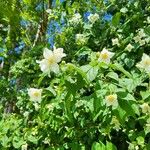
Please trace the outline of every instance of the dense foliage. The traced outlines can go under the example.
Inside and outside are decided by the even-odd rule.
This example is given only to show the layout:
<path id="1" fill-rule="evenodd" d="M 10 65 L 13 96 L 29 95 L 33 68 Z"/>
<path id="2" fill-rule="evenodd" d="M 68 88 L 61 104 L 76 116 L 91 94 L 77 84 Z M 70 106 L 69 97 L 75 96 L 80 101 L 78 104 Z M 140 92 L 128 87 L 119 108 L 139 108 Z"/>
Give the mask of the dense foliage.
<path id="1" fill-rule="evenodd" d="M 45 150 L 58 149 L 93 150 L 150 150 L 150 49 L 150 0 L 54 0 L 4 0 L 0 2 L 0 107 L 0 149 Z"/>

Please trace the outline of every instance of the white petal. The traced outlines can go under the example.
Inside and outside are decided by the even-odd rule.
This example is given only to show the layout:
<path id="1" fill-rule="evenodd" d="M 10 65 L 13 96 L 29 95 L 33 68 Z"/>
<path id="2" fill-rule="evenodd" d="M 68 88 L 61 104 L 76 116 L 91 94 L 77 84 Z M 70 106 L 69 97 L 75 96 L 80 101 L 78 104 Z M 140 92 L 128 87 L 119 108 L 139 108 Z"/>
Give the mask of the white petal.
<path id="1" fill-rule="evenodd" d="M 44 48 L 43 55 L 45 59 L 50 59 L 48 58 L 53 57 L 53 52 L 47 48 Z"/>
<path id="2" fill-rule="evenodd" d="M 26 90 L 28 90 L 28 95 L 30 96 L 30 100 L 34 102 L 41 102 L 41 97 L 42 89 L 39 89 L 31 88 Z"/>
<path id="3" fill-rule="evenodd" d="M 108 58 L 109 59 L 105 59 L 99 58 L 98 61 L 101 62 L 106 62 L 104 63 L 109 64 L 110 63 L 110 59 Z"/>
<path id="4" fill-rule="evenodd" d="M 57 74 L 58 72 L 59 74 L 59 66 L 56 62 L 54 65 L 53 63 L 50 67 L 50 68 L 53 72 Z"/>
<path id="5" fill-rule="evenodd" d="M 113 106 L 113 109 L 116 109 L 118 106 L 118 101 L 116 100 L 113 104 L 112 108 Z"/>
<path id="6" fill-rule="evenodd" d="M 56 48 L 58 49 L 54 49 L 54 56 L 56 60 L 57 63 L 59 63 L 63 57 L 67 56 L 65 55 L 67 54 L 63 53 L 63 48 Z"/>
<path id="7" fill-rule="evenodd" d="M 50 67 L 49 63 L 47 59 L 44 59 L 38 63 L 40 64 L 41 71 L 45 73 L 49 73 L 50 71 Z"/>
<path id="8" fill-rule="evenodd" d="M 55 53 L 63 53 L 63 48 L 58 48 L 56 49 L 55 47 L 54 52 Z"/>
<path id="9" fill-rule="evenodd" d="M 112 52 L 108 52 L 111 59 L 114 55 L 114 53 Z"/>
<path id="10" fill-rule="evenodd" d="M 150 58 L 147 54 L 143 53 L 142 60 L 149 59 L 150 59 Z"/>
<path id="11" fill-rule="evenodd" d="M 32 95 L 33 88 L 29 88 L 31 89 L 27 89 L 29 97 L 30 96 Z"/>
<path id="12" fill-rule="evenodd" d="M 108 53 L 108 50 L 106 48 L 102 48 L 104 49 L 100 52 L 103 53 Z"/>

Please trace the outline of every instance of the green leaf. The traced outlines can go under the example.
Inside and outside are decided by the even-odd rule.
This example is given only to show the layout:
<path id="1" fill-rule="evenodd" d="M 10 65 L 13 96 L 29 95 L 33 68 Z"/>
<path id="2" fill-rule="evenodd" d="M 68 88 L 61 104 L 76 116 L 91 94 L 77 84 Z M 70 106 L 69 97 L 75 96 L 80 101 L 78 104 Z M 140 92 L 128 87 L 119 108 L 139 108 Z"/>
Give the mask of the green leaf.
<path id="1" fill-rule="evenodd" d="M 70 123 L 73 123 L 73 117 L 74 119 L 72 112 L 72 103 L 74 99 L 73 95 L 72 94 L 68 92 L 65 98 L 65 112 L 68 119 Z"/>
<path id="2" fill-rule="evenodd" d="M 122 13 L 118 12 L 113 16 L 112 21 L 112 25 L 116 27 L 119 25 L 120 21 L 121 14 Z"/>
<path id="3" fill-rule="evenodd" d="M 10 140 L 5 134 L 1 139 L 0 137 L 0 142 L 2 145 L 2 146 L 6 148 L 9 144 Z"/>
<path id="4" fill-rule="evenodd" d="M 117 150 L 116 146 L 115 146 L 111 143 L 107 141 L 106 146 L 106 150 Z"/>
<path id="5" fill-rule="evenodd" d="M 118 109 L 113 110 L 114 115 L 115 115 L 121 124 L 124 124 L 126 115 L 126 111 L 124 110 L 120 107 L 116 108 Z"/>
<path id="6" fill-rule="evenodd" d="M 123 78 L 121 79 L 119 79 L 119 85 L 125 89 L 126 89 L 130 92 L 134 92 L 132 91 L 135 90 L 136 86 L 137 86 L 134 81 L 133 79 Z"/>
<path id="7" fill-rule="evenodd" d="M 80 67 L 82 71 L 86 73 L 91 69 L 91 65 L 87 64 L 89 65 L 85 65 Z"/>
<path id="8" fill-rule="evenodd" d="M 93 121 L 95 122 L 99 116 L 103 114 L 103 111 L 101 110 L 94 116 Z"/>
<path id="9" fill-rule="evenodd" d="M 81 149 L 81 146 L 77 143 L 72 143 L 70 144 L 72 148 L 70 149 L 75 150 Z"/>
<path id="10" fill-rule="evenodd" d="M 38 88 L 45 77 L 47 75 L 43 73 L 39 79 L 38 80 Z"/>
<path id="11" fill-rule="evenodd" d="M 16 137 L 14 137 L 12 142 L 14 147 L 17 149 L 21 147 L 21 145 L 23 145 L 25 143 L 23 139 L 23 138 L 15 136 Z"/>
<path id="12" fill-rule="evenodd" d="M 117 81 L 118 81 L 118 74 L 114 72 L 110 72 L 105 76 L 108 77 Z"/>
<path id="13" fill-rule="evenodd" d="M 99 142 L 94 142 L 92 145 L 92 150 L 105 150 L 105 145 L 101 142 L 97 143 Z"/>
<path id="14" fill-rule="evenodd" d="M 145 33 L 149 35 L 150 37 L 150 26 L 149 26 L 145 28 Z"/>
<path id="15" fill-rule="evenodd" d="M 139 106 L 136 104 L 132 104 L 132 107 L 135 113 L 140 116 Z"/>
<path id="16" fill-rule="evenodd" d="M 125 91 L 118 91 L 117 94 L 119 98 L 129 101 L 133 101 L 136 102 L 136 101 L 134 97 L 135 96 L 133 96 L 129 93 Z"/>
<path id="17" fill-rule="evenodd" d="M 134 117 L 135 117 L 135 113 L 131 105 L 130 101 L 119 99 L 118 102 L 120 107 L 124 110 L 125 110 L 127 115 L 130 116 L 130 115 Z"/>
<path id="18" fill-rule="evenodd" d="M 140 93 L 142 97 L 143 100 L 149 99 L 150 97 L 150 91 L 149 90 L 147 91 L 141 91 Z"/>
<path id="19" fill-rule="evenodd" d="M 102 100 L 102 98 L 98 97 L 100 98 L 96 98 L 96 96 L 93 101 L 94 108 L 94 112 L 97 113 L 100 111 Z"/>
<path id="20" fill-rule="evenodd" d="M 144 145 L 144 138 L 141 136 L 140 136 L 136 138 L 138 145 L 142 145 L 140 146 Z"/>
<path id="21" fill-rule="evenodd" d="M 68 63 L 67 66 L 71 69 L 72 69 L 76 71 L 87 81 L 87 78 L 85 73 L 82 69 L 82 68 L 77 67 L 74 65 L 70 63 Z"/>
<path id="22" fill-rule="evenodd" d="M 50 91 L 54 96 L 56 96 L 56 92 L 55 91 L 52 87 L 48 86 L 50 87 L 46 88 L 46 90 Z"/>
<path id="23" fill-rule="evenodd" d="M 87 78 L 90 82 L 93 81 L 96 77 L 98 73 L 98 69 L 100 69 L 96 66 L 92 67 L 92 65 L 90 69 L 87 73 Z"/>
<path id="24" fill-rule="evenodd" d="M 112 68 L 121 72 L 129 78 L 132 78 L 132 75 L 127 71 L 119 64 L 116 63 L 111 65 Z"/>
<path id="25" fill-rule="evenodd" d="M 28 141 L 33 142 L 31 143 L 37 144 L 38 142 L 38 138 L 34 136 L 30 135 L 28 137 Z"/>

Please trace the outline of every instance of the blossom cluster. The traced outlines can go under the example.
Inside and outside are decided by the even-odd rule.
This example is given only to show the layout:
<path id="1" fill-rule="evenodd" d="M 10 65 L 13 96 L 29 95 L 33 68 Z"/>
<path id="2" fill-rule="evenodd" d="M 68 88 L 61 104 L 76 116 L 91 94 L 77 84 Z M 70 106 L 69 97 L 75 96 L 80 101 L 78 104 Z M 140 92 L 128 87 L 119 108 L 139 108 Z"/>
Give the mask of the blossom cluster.
<path id="1" fill-rule="evenodd" d="M 46 48 L 44 49 L 43 54 L 44 59 L 40 60 L 42 61 L 37 61 L 38 65 L 39 63 L 40 68 L 43 73 L 50 74 L 51 71 L 57 74 L 58 72 L 59 74 L 59 64 L 58 64 L 62 59 L 62 58 L 66 56 L 67 55 L 63 52 L 63 48 L 58 48 L 54 47 L 53 50 L 53 51 Z M 97 53 L 96 55 L 98 59 L 96 60 L 100 63 L 104 63 L 108 65 L 110 64 L 111 60 L 115 54 L 115 53 L 112 52 L 105 48 L 103 48 L 102 51 L 98 52 Z M 140 29 L 137 31 L 137 35 L 133 38 L 135 42 L 136 43 L 137 43 L 141 46 L 150 41 L 150 39 L 144 31 L 144 29 Z M 32 88 L 28 89 L 28 94 L 33 102 L 40 103 L 42 98 L 42 89 L 39 89 Z M 137 67 L 144 70 L 148 73 L 150 73 L 150 56 L 144 53 L 142 57 L 142 60 L 135 66 Z M 112 94 L 105 96 L 104 101 L 104 102 L 107 107 L 112 106 L 113 110 L 114 109 L 118 107 L 118 101 L 117 94 L 115 93 L 113 94 Z M 79 45 L 85 45 L 88 40 L 85 34 L 76 34 L 76 43 Z M 73 16 L 69 21 L 70 24 L 76 25 L 82 22 L 82 16 L 78 13 L 77 13 L 73 15 Z M 96 13 L 94 14 L 90 14 L 88 17 L 89 23 L 91 23 L 93 25 L 99 19 L 99 15 Z M 118 34 L 119 38 L 113 38 L 112 41 L 112 46 L 115 46 L 120 47 L 121 44 L 120 37 Z M 147 103 L 142 103 L 144 104 L 140 106 L 142 110 L 143 113 L 145 113 L 149 112 L 150 107 L 149 106 Z M 125 49 L 126 50 L 130 52 L 135 47 L 130 43 L 128 43 Z M 127 8 L 123 8 L 120 10 L 122 13 L 126 13 L 128 10 Z"/>

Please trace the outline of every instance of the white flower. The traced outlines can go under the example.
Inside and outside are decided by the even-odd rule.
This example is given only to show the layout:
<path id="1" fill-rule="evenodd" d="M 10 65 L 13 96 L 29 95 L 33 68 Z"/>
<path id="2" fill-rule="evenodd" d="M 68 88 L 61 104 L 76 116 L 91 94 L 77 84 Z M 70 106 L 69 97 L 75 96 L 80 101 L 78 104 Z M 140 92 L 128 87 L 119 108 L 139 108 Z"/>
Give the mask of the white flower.
<path id="1" fill-rule="evenodd" d="M 140 40 L 139 42 L 140 46 L 144 45 L 145 44 L 145 40 Z"/>
<path id="2" fill-rule="evenodd" d="M 23 113 L 24 117 L 28 117 L 29 116 L 29 112 L 27 111 L 26 111 Z"/>
<path id="3" fill-rule="evenodd" d="M 137 37 L 136 35 L 133 39 L 135 40 L 135 42 L 140 44 L 140 46 L 144 45 L 145 43 L 145 39 L 142 38 L 146 38 L 147 35 L 145 34 L 144 29 L 139 29 L 138 32 Z"/>
<path id="4" fill-rule="evenodd" d="M 142 38 L 146 36 L 145 31 L 144 33 L 144 29 L 139 29 L 138 36 L 139 34 L 140 38 Z"/>
<path id="5" fill-rule="evenodd" d="M 25 144 L 21 146 L 21 150 L 27 150 L 28 145 L 26 144 L 28 143 Z"/>
<path id="6" fill-rule="evenodd" d="M 47 106 L 45 107 L 47 107 L 49 111 L 53 111 L 54 107 L 54 104 L 47 104 Z"/>
<path id="7" fill-rule="evenodd" d="M 45 11 L 49 14 L 52 14 L 52 9 L 48 9 Z"/>
<path id="8" fill-rule="evenodd" d="M 139 145 L 135 146 L 135 150 L 139 150 L 139 146 L 137 146 Z"/>
<path id="9" fill-rule="evenodd" d="M 137 44 L 141 39 L 141 37 L 137 35 L 138 36 L 136 36 L 133 38 Z"/>
<path id="10" fill-rule="evenodd" d="M 134 47 L 135 46 L 133 46 L 129 43 L 125 49 L 130 52 Z"/>
<path id="11" fill-rule="evenodd" d="M 125 7 L 124 7 L 122 8 L 121 8 L 120 12 L 125 13 L 129 10 Z"/>
<path id="12" fill-rule="evenodd" d="M 148 15 L 147 19 L 147 23 L 150 24 L 150 17 Z"/>
<path id="13" fill-rule="evenodd" d="M 50 140 L 46 137 L 43 141 L 44 144 L 50 144 Z"/>
<path id="14" fill-rule="evenodd" d="M 59 63 L 63 57 L 67 56 L 65 55 L 67 54 L 63 53 L 63 48 L 57 48 L 57 50 L 55 46 L 52 48 L 54 48 L 53 53 L 57 63 Z"/>
<path id="15" fill-rule="evenodd" d="M 76 40 L 77 44 L 81 45 L 80 44 L 82 45 L 86 43 L 87 41 L 87 39 L 84 34 L 76 34 Z"/>
<path id="16" fill-rule="evenodd" d="M 55 46 L 53 51 L 52 51 L 46 48 L 45 48 L 43 53 L 44 59 L 40 61 L 37 61 L 38 64 L 39 62 L 40 67 L 42 72 L 46 73 L 50 73 L 50 71 L 54 71 L 52 72 L 57 73 L 59 72 L 59 67 L 58 63 L 60 62 L 62 58 L 66 56 L 65 52 L 64 54 L 63 52 L 63 48 L 57 48 L 57 50 Z"/>
<path id="17" fill-rule="evenodd" d="M 75 105 L 76 107 L 80 107 L 85 104 L 85 102 L 81 100 L 77 101 Z"/>
<path id="18" fill-rule="evenodd" d="M 42 89 L 31 88 L 29 89 L 28 90 L 28 95 L 30 96 L 30 100 L 34 102 L 39 102 L 40 103 L 42 99 L 41 100 Z"/>
<path id="19" fill-rule="evenodd" d="M 141 62 L 139 62 L 136 66 L 139 68 L 143 69 L 148 73 L 150 73 L 150 58 L 147 54 L 143 54 Z"/>
<path id="20" fill-rule="evenodd" d="M 150 42 L 150 37 L 146 37 L 148 38 L 145 38 L 145 42 L 148 43 Z"/>
<path id="21" fill-rule="evenodd" d="M 113 95 L 109 95 L 105 97 L 105 100 L 106 106 L 112 106 L 113 108 L 117 108 L 118 107 L 118 103 L 117 96 L 116 94 L 111 94 Z"/>
<path id="22" fill-rule="evenodd" d="M 116 39 L 112 39 L 112 45 L 114 46 L 115 45 L 119 46 L 120 45 L 119 42 L 118 38 L 114 38 Z"/>
<path id="23" fill-rule="evenodd" d="M 150 112 L 150 106 L 146 103 L 143 104 L 139 106 L 141 107 L 143 113 L 147 113 Z"/>
<path id="24" fill-rule="evenodd" d="M 69 21 L 69 23 L 73 24 L 74 25 L 75 25 L 81 22 L 82 20 L 81 15 L 78 13 L 74 14 L 73 16 Z"/>
<path id="25" fill-rule="evenodd" d="M 99 19 L 99 15 L 96 13 L 94 14 L 90 14 L 88 17 L 89 22 L 94 23 Z"/>
<path id="26" fill-rule="evenodd" d="M 110 63 L 110 59 L 114 56 L 114 53 L 110 52 L 104 48 L 99 54 L 99 58 L 98 61 L 100 62 L 104 62 L 108 64 Z"/>

